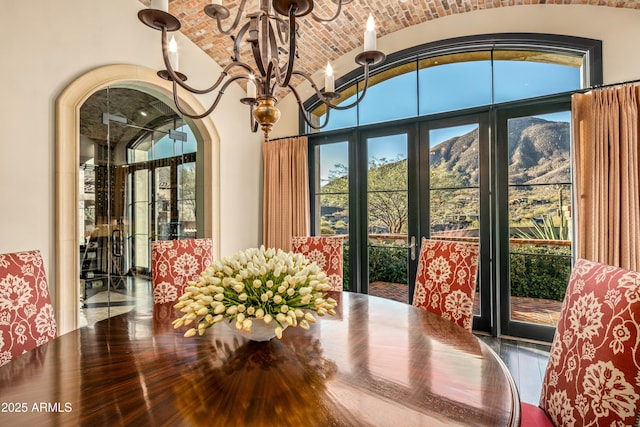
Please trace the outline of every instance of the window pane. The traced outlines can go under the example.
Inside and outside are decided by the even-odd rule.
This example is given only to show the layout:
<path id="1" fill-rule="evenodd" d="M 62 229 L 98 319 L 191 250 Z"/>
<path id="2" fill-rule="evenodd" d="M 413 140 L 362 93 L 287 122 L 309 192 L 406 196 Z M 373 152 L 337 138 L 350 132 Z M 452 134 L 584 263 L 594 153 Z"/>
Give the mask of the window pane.
<path id="1" fill-rule="evenodd" d="M 333 143 L 316 146 L 315 151 L 316 156 L 315 203 L 315 212 L 314 216 L 316 235 L 338 235 L 344 237 L 343 254 L 343 289 L 349 290 L 349 243 L 348 239 L 349 231 L 349 217 L 348 168 L 349 162 L 347 141 Z"/>
<path id="2" fill-rule="evenodd" d="M 317 146 L 317 155 L 319 178 L 316 182 L 316 209 L 317 213 L 316 234 L 323 235 L 348 234 L 349 209 L 348 202 L 348 141 Z"/>
<path id="3" fill-rule="evenodd" d="M 135 198 L 133 205 L 134 215 L 133 228 L 132 232 L 135 266 L 147 269 L 150 268 L 149 251 L 149 239 L 150 235 L 149 222 L 150 213 L 149 210 L 149 171 L 145 169 L 135 171 L 133 177 L 133 183 Z"/>
<path id="4" fill-rule="evenodd" d="M 467 54 L 458 54 L 420 60 L 419 65 L 418 79 L 420 115 L 425 115 L 491 104 L 491 65 L 489 52 L 474 52 Z"/>
<path id="5" fill-rule="evenodd" d="M 155 180 L 156 192 L 155 196 L 156 206 L 156 214 L 157 240 L 167 240 L 171 238 L 172 234 L 170 227 L 171 225 L 171 205 L 172 207 L 171 175 L 169 166 L 159 167 L 155 169 Z"/>
<path id="6" fill-rule="evenodd" d="M 509 144 L 509 184 L 534 184 L 567 183 L 571 181 L 570 160 L 570 111 L 561 113 L 510 119 L 508 122 Z"/>
<path id="7" fill-rule="evenodd" d="M 436 239 L 479 242 L 480 226 L 479 127 L 478 123 L 455 126 L 429 130 L 430 159 L 429 161 L 430 175 L 429 207 L 430 237 Z M 476 289 L 476 295 L 474 299 L 474 315 L 481 315 L 480 284 Z"/>
<path id="8" fill-rule="evenodd" d="M 417 116 L 417 81 L 415 71 L 415 62 L 395 67 L 372 76 L 369 81 L 369 86 L 365 97 L 359 106 L 359 124 L 363 125 Z"/>
<path id="9" fill-rule="evenodd" d="M 344 110 L 339 110 L 333 109 L 330 111 L 328 124 L 320 130 L 324 132 L 330 130 L 357 126 L 357 122 L 358 112 L 356 107 Z M 356 98 L 355 94 L 357 90 L 357 83 L 347 88 L 341 90 L 341 98 L 332 102 L 335 105 L 348 105 L 355 102 Z M 325 105 L 321 104 L 309 113 L 309 118 L 311 122 L 318 126 L 324 124 L 327 109 Z M 309 132 L 318 132 L 318 130 L 311 128 Z"/>
<path id="10" fill-rule="evenodd" d="M 196 203 L 195 190 L 196 166 L 195 162 L 190 162 L 178 166 L 178 210 L 181 233 L 181 238 L 196 238 Z"/>
<path id="11" fill-rule="evenodd" d="M 148 152 L 148 160 L 168 158 L 198 151 L 197 150 L 197 143 L 193 134 L 189 126 L 183 126 L 175 130 L 177 132 L 184 133 L 186 138 L 185 141 L 178 139 L 172 139 L 169 134 L 166 134 L 159 139 L 154 145 L 153 149 Z"/>
<path id="12" fill-rule="evenodd" d="M 408 302 L 407 280 L 408 276 L 407 266 L 408 258 L 408 172 L 407 155 L 408 139 L 407 134 L 393 135 L 368 139 L 367 205 L 369 276 L 369 294 Z"/>
<path id="13" fill-rule="evenodd" d="M 510 316 L 512 320 L 555 326 L 571 269 L 571 219 L 570 122 L 570 111 L 555 114 L 508 119 L 509 188 L 508 192 L 510 236 L 509 242 L 510 264 L 510 289 L 511 299 Z M 540 308 L 534 313 L 518 310 L 521 301 L 529 302 L 533 299 Z"/>
<path id="14" fill-rule="evenodd" d="M 495 60 L 494 65 L 494 103 L 523 99 L 539 96 L 565 92 L 580 88 L 580 68 L 571 66 L 548 63 L 532 62 L 517 60 Z"/>

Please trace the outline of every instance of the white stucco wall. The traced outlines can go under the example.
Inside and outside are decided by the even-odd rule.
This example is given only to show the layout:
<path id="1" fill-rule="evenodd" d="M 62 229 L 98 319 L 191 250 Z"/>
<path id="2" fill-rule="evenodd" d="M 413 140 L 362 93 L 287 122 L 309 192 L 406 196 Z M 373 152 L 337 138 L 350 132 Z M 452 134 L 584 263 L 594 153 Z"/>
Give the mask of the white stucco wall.
<path id="1" fill-rule="evenodd" d="M 147 67 L 155 70 L 163 68 L 160 50 L 160 33 L 140 24 L 136 13 L 144 7 L 138 0 L 39 0 L 36 5 L 19 0 L 3 0 L 1 5 L 3 20 L 0 30 L 1 47 L 0 98 L 0 253 L 32 249 L 41 249 L 49 278 L 54 277 L 54 240 L 55 106 L 56 98 L 75 79 L 93 69 L 112 64 L 129 64 Z M 220 253 L 224 255 L 260 243 L 260 196 L 261 168 L 260 151 L 261 135 L 249 132 L 247 108 L 237 100 L 244 95 L 241 87 L 232 85 L 212 118 L 220 139 L 220 170 L 213 172 L 220 175 Z M 198 87 L 209 86 L 218 73 L 219 67 L 182 35 L 177 34 L 180 51 L 180 69 L 189 76 L 189 83 Z M 201 103 L 207 105 L 212 97 L 201 97 Z"/>
<path id="2" fill-rule="evenodd" d="M 481 10 L 442 18 L 420 24 L 378 39 L 378 49 L 388 54 L 404 49 L 430 42 L 457 37 L 493 33 L 524 32 L 568 35 L 603 40 L 603 71 L 604 83 L 616 83 L 640 78 L 640 56 L 635 53 L 635 44 L 640 38 L 640 10 L 610 8 L 612 7 L 577 5 L 523 5 Z M 273 127 L 273 138 L 298 134 L 297 105 L 293 96 L 288 94 L 278 105 L 282 112 L 282 119 Z M 337 79 L 357 68 L 354 58 L 361 48 L 331 62 Z M 301 98 L 305 100 L 314 93 L 309 87 L 300 91 Z M 313 76 L 322 88 L 323 76 L 321 71 Z M 379 22 L 379 26 L 384 26 L 384 22 Z"/>

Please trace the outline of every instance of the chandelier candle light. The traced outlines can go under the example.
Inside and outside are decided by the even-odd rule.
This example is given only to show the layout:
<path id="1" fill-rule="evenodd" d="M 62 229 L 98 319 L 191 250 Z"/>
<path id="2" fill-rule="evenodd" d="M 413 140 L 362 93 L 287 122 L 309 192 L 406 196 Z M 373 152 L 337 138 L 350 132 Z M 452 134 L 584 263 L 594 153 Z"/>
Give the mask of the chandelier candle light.
<path id="1" fill-rule="evenodd" d="M 186 84 L 187 76 L 178 71 L 178 52 L 174 37 L 167 41 L 168 33 L 179 30 L 181 26 L 180 21 L 168 12 L 168 0 L 152 0 L 150 9 L 139 10 L 138 17 L 145 25 L 162 32 L 162 53 L 166 69 L 158 72 L 159 77 L 172 82 L 174 103 L 182 115 L 195 119 L 200 119 L 212 113 L 217 106 L 226 88 L 234 81 L 247 81 L 246 96 L 239 101 L 250 106 L 251 131 L 256 132 L 259 126 L 264 133 L 265 142 L 269 137 L 269 132 L 280 116 L 275 95 L 277 88 L 287 88 L 295 97 L 301 114 L 307 124 L 314 129 L 321 129 L 328 124 L 330 109 L 344 110 L 354 107 L 364 98 L 369 84 L 370 66 L 380 64 L 386 56 L 376 49 L 376 35 L 373 17 L 369 16 L 364 37 L 364 51 L 356 56 L 355 62 L 364 67 L 364 88 L 350 105 L 338 105 L 331 103 L 341 96 L 335 92 L 335 84 L 331 63 L 327 64 L 324 91 L 319 89 L 309 74 L 295 69 L 295 61 L 299 54 L 297 41 L 302 27 L 295 20 L 307 16 L 320 23 L 332 22 L 337 19 L 344 5 L 353 0 L 331 0 L 337 7 L 332 17 L 322 17 L 314 14 L 314 0 L 259 0 L 259 11 L 245 14 L 246 22 L 241 23 L 248 0 L 241 0 L 235 17 L 228 28 L 223 28 L 223 21 L 230 17 L 230 11 L 222 4 L 222 0 L 214 0 L 204 8 L 204 13 L 215 21 L 219 32 L 230 36 L 234 44 L 234 54 L 229 65 L 224 68 L 213 85 L 205 89 L 198 89 Z M 298 76 L 309 82 L 321 102 L 328 107 L 322 124 L 314 124 L 310 120 L 299 95 L 291 81 L 292 76 Z M 218 90 L 212 105 L 201 114 L 191 114 L 184 110 L 179 102 L 178 92 L 179 88 L 195 94 L 205 94 Z M 253 60 L 251 64 L 241 59 L 241 45 L 248 44 Z"/>

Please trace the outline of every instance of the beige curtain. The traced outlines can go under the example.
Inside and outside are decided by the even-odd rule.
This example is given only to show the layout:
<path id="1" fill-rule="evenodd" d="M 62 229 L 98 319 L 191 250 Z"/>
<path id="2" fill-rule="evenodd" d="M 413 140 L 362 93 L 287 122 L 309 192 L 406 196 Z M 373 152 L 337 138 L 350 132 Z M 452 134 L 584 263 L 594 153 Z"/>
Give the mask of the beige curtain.
<path id="1" fill-rule="evenodd" d="M 307 137 L 296 137 L 264 142 L 262 148 L 264 167 L 264 184 L 263 244 L 267 247 L 280 248 L 284 250 L 290 250 L 292 236 L 307 236 L 310 230 L 308 159 Z"/>
<path id="2" fill-rule="evenodd" d="M 639 121 L 640 87 L 627 85 L 619 87 L 596 90 L 586 94 L 575 94 L 572 100 L 573 130 L 575 173 L 575 190 L 577 206 L 577 253 L 579 257 L 636 271 L 640 270 L 640 180 L 639 157 Z"/>

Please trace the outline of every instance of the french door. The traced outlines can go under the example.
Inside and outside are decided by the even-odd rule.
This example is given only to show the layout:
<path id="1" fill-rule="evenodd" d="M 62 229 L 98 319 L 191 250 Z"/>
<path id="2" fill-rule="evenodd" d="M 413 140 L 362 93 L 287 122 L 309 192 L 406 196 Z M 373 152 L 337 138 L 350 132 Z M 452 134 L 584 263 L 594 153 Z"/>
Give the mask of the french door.
<path id="1" fill-rule="evenodd" d="M 420 130 L 420 157 L 419 168 L 420 184 L 417 190 L 420 199 L 419 214 L 419 223 L 420 236 L 425 238 L 480 243 L 480 252 L 478 278 L 474 303 L 474 330 L 490 331 L 493 321 L 492 301 L 495 291 L 492 286 L 491 273 L 491 233 L 493 221 L 491 215 L 491 181 L 490 168 L 489 115 L 485 113 L 422 122 Z"/>
<path id="2" fill-rule="evenodd" d="M 497 220 L 495 233 L 496 249 L 493 255 L 496 260 L 496 280 L 500 290 L 497 304 L 502 308 L 499 312 L 500 331 L 504 335 L 532 338 L 548 342 L 552 340 L 572 266 L 573 255 L 572 234 L 572 181 L 570 147 L 571 107 L 569 102 L 561 100 L 554 103 L 501 109 L 496 113 L 495 185 Z"/>
<path id="3" fill-rule="evenodd" d="M 336 234 L 345 237 L 345 289 L 411 303 L 421 238 L 480 242 L 480 264 L 474 310 L 474 330 L 550 341 L 554 329 L 553 312 L 548 316 L 550 321 L 540 321 L 548 307 L 559 308 L 571 263 L 571 245 L 566 218 L 570 218 L 571 190 L 569 145 L 570 107 L 565 101 L 524 108 L 514 105 L 488 111 L 427 120 L 411 120 L 311 138 L 310 160 L 312 200 L 313 234 Z M 550 235 L 537 237 L 536 232 L 546 227 Z M 530 314 L 522 312 L 522 304 L 529 304 Z"/>

